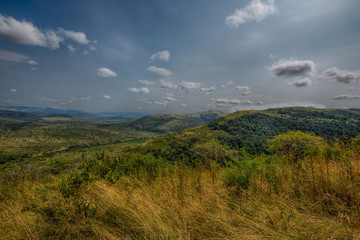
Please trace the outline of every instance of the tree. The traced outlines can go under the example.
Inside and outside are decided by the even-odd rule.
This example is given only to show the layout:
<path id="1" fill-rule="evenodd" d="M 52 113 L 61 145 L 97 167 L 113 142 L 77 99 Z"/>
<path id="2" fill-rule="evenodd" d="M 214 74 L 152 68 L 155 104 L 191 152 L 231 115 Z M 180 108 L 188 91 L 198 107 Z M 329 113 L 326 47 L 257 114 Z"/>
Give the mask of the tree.
<path id="1" fill-rule="evenodd" d="M 316 153 L 320 148 L 320 146 L 324 144 L 324 139 L 315 135 L 314 133 L 304 133 L 300 131 L 291 131 L 284 134 L 277 135 L 274 139 L 268 140 L 268 149 L 270 152 L 274 152 L 280 155 L 287 155 L 289 161 L 296 163 L 300 160 L 302 160 L 308 155 L 312 155 Z"/>

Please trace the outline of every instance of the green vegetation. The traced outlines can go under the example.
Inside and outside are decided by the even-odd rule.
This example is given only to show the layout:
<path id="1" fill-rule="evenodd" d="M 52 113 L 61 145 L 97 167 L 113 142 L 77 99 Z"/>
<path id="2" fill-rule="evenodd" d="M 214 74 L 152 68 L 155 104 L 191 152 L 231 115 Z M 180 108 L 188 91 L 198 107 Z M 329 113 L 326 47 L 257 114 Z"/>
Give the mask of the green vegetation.
<path id="1" fill-rule="evenodd" d="M 288 108 L 263 111 L 238 112 L 219 119 L 208 125 L 184 130 L 147 141 L 134 137 L 138 140 L 92 146 L 69 147 L 63 142 L 64 150 L 33 157 L 28 156 L 28 161 L 10 160 L 0 166 L 0 239 L 358 239 L 360 235 L 360 136 L 350 132 L 341 123 L 346 121 L 350 129 L 357 129 L 358 115 L 353 111 Z M 297 127 L 285 125 L 281 130 L 265 127 L 277 121 L 294 123 L 295 116 L 301 121 L 306 120 L 321 133 L 343 130 L 344 135 L 334 136 L 298 131 Z M 68 141 L 80 141 L 85 127 L 96 133 L 95 127 L 73 125 L 63 134 Z M 255 139 L 266 138 L 260 145 L 233 145 L 232 139 L 241 139 L 235 133 L 241 132 L 255 137 L 250 140 L 244 139 L 242 143 L 254 143 Z M 247 128 L 244 124 L 252 115 L 253 119 Z M 258 119 L 263 126 L 254 131 Z M 98 128 L 111 134 L 114 129 Z M 267 137 L 264 133 L 280 132 Z M 52 140 L 62 135 L 56 132 Z M 253 154 L 257 146 L 262 150 Z M 56 128 L 63 126 L 58 124 L 51 124 Z M 326 127 L 339 126 L 331 130 Z M 230 128 L 224 128 L 231 121 Z M 325 121 L 329 125 L 321 125 Z"/>

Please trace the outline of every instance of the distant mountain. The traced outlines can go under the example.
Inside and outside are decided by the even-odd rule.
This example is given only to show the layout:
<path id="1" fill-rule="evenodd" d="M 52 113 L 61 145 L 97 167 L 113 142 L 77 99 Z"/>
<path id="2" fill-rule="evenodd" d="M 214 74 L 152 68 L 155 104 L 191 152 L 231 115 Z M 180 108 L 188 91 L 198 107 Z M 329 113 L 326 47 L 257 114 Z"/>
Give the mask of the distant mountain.
<path id="1" fill-rule="evenodd" d="M 40 117 L 36 115 L 18 111 L 4 110 L 0 110 L 0 119 L 3 120 L 8 120 L 25 121 L 35 121 L 40 119 Z"/>
<path id="2" fill-rule="evenodd" d="M 120 121 L 139 118 L 143 117 L 150 114 L 150 113 L 125 112 L 95 112 L 97 113 L 83 111 L 79 110 L 72 110 L 53 108 L 38 107 L 24 106 L 0 106 L 0 109 L 15 111 L 19 111 L 38 115 L 43 116 L 51 114 L 61 114 L 70 116 L 74 117 L 85 118 L 110 119 L 115 120 L 118 116 Z"/>
<path id="3" fill-rule="evenodd" d="M 161 133 L 176 132 L 184 129 L 198 126 L 206 124 L 220 117 L 225 115 L 225 113 L 218 111 L 208 111 L 204 112 L 190 114 L 185 114 L 181 115 L 177 114 L 162 114 L 146 116 L 137 120 L 130 122 L 128 126 L 136 129 L 137 130 L 158 132 Z"/>

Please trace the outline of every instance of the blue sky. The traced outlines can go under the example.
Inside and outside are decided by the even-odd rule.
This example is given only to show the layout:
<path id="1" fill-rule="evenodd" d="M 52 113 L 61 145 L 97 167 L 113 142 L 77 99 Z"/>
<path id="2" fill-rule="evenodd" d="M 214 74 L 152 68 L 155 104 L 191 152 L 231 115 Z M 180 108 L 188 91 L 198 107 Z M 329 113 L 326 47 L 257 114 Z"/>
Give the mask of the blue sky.
<path id="1" fill-rule="evenodd" d="M 52 1 L 9 1 L 1 0 L 0 5 L 0 106 L 16 105 L 37 106 L 94 111 L 124 111 L 162 113 L 176 113 L 193 112 L 215 109 L 227 111 L 297 105 L 321 107 L 359 107 L 360 99 L 360 15 L 358 11 L 360 4 L 359 0 L 306 0 L 302 1 L 288 0 L 229 0 L 225 1 L 211 0 L 150 0 L 98 1 L 94 0 Z"/>

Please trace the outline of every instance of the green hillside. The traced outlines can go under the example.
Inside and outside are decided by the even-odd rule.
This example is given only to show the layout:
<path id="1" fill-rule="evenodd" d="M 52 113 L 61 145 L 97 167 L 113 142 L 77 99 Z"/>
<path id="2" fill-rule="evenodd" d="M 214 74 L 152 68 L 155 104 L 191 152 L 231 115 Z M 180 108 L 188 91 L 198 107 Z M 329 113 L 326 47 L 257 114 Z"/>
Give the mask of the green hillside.
<path id="1" fill-rule="evenodd" d="M 162 115 L 130 122 L 119 129 L 120 124 L 97 120 L 79 119 L 62 115 L 53 115 L 31 122 L 19 129 L 3 132 L 0 139 L 0 237 L 4 239 L 326 239 L 358 239 L 360 235 L 360 157 L 359 112 L 350 110 L 323 110 L 307 108 L 284 108 L 259 111 L 241 111 L 221 117 L 209 124 L 162 135 L 153 131 L 163 131 L 176 128 L 177 120 L 198 119 L 201 114 L 192 117 Z M 141 131 L 129 126 L 136 123 L 144 129 L 145 122 L 149 124 L 149 131 Z M 160 137 L 145 141 L 156 136 Z"/>
<path id="2" fill-rule="evenodd" d="M 258 154 L 266 152 L 266 141 L 277 135 L 291 131 L 311 132 L 328 140 L 332 140 L 357 136 L 360 132 L 360 112 L 351 110 L 323 109 L 293 107 L 289 108 L 272 109 L 255 111 L 240 111 L 221 117 L 205 126 L 191 129 L 187 129 L 149 142 L 147 147 L 143 148 L 142 150 L 171 160 L 175 160 L 179 154 L 191 158 L 195 157 L 191 149 L 195 144 L 208 141 L 211 139 L 217 139 L 223 144 L 233 149 L 239 150 L 245 148 L 247 152 L 254 154 Z"/>
<path id="3" fill-rule="evenodd" d="M 208 112 L 203 112 L 191 114 L 185 114 L 181 115 L 175 114 L 165 114 L 153 115 L 147 116 L 137 120 L 130 123 L 129 126 L 134 128 L 137 130 L 150 131 L 162 133 L 174 132 L 182 130 L 188 128 L 204 125 L 220 117 L 226 115 L 222 112 L 218 111 L 206 111 Z"/>

